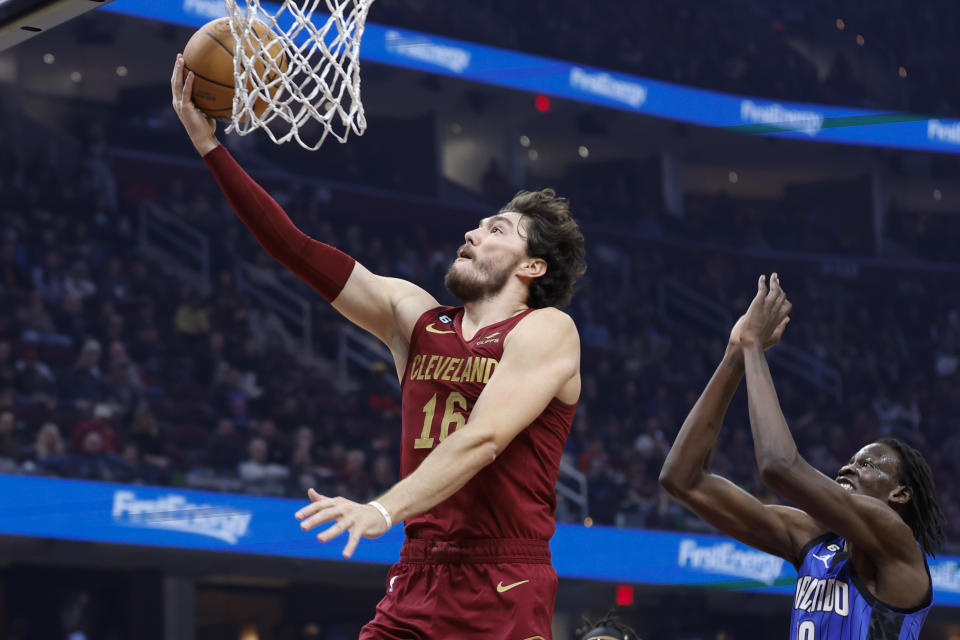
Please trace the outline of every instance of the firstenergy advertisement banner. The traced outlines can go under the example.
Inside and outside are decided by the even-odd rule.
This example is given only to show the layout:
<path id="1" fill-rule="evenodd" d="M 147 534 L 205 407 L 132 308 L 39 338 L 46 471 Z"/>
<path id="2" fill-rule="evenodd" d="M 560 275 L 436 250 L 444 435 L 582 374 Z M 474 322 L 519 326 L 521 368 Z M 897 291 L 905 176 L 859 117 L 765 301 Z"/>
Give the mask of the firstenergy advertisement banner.
<path id="1" fill-rule="evenodd" d="M 345 539 L 320 545 L 312 532 L 303 532 L 293 514 L 305 501 L 207 492 L 167 487 L 154 487 L 0 474 L 0 536 L 5 535 L 236 553 L 346 562 L 340 554 Z M 791 595 L 795 595 L 796 570 L 787 562 L 721 536 L 560 524 L 551 543 L 553 562 L 560 577 L 647 585 L 688 586 Z M 937 605 L 960 606 L 960 558 L 952 555 L 929 560 Z M 402 527 L 398 524 L 381 539 L 361 541 L 352 562 L 388 564 L 398 561 L 403 538 Z"/>
<path id="2" fill-rule="evenodd" d="M 960 153 L 960 120 L 932 119 L 926 116 L 848 107 L 789 102 L 711 91 L 569 62 L 379 24 L 367 21 L 361 45 L 361 60 L 455 77 L 511 89 L 551 95 L 560 98 L 702 126 L 727 129 L 741 133 L 834 143 Z M 114 0 L 100 10 L 195 27 L 225 15 L 223 0 Z M 288 28 L 289 11 L 281 15 L 280 28 Z M 275 3 L 263 2 L 264 9 L 276 12 L 280 7 Z M 313 22 L 325 21 L 326 15 L 318 13 Z M 376 19 L 376 3 L 370 13 Z"/>

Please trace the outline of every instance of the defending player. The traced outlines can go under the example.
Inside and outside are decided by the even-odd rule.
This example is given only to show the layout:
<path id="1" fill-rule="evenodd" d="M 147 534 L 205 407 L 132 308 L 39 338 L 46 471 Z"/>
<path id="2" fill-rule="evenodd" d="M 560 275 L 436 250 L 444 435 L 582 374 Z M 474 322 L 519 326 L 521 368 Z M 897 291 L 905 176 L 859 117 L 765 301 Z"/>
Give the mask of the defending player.
<path id="1" fill-rule="evenodd" d="M 215 126 L 191 104 L 193 73 L 184 78 L 182 57 L 178 56 L 172 78 L 173 105 L 199 153 L 203 156 L 235 211 L 267 251 L 331 302 L 346 318 L 377 336 L 391 349 L 402 385 L 402 480 L 376 501 L 366 505 L 309 492 L 311 503 L 296 513 L 304 530 L 336 521 L 316 537 L 325 543 L 346 530 L 350 536 L 343 553 L 350 558 L 361 537 L 381 536 L 396 521 L 404 520 L 406 536 L 400 562 L 389 570 L 387 593 L 360 638 L 550 638 L 557 577 L 550 563 L 548 542 L 554 531 L 555 489 L 560 461 L 580 393 L 579 338 L 571 318 L 556 308 L 569 302 L 575 279 L 585 271 L 583 238 L 564 201 L 551 191 L 525 192 L 469 233 L 446 277 L 446 285 L 465 305 L 459 308 L 441 307 L 429 293 L 406 281 L 376 276 L 348 256 L 301 233 L 272 198 L 247 176 L 215 138 Z"/>
<path id="2" fill-rule="evenodd" d="M 793 603 L 790 638 L 794 640 L 916 639 L 932 601 L 932 584 L 924 554 L 933 554 L 943 540 L 942 517 L 929 468 L 918 451 L 895 439 L 884 439 L 861 448 L 839 471 L 835 481 L 823 475 L 800 457 L 780 407 L 763 351 L 780 341 L 791 308 L 776 274 L 771 275 L 769 288 L 761 275 L 755 300 L 733 328 L 725 357 L 685 421 L 664 464 L 659 480 L 669 493 L 709 523 L 738 540 L 792 562 L 800 574 Z M 726 410 L 746 371 L 748 403 L 758 465 L 766 485 L 800 508 L 764 504 L 729 481 L 709 472 L 709 462 Z"/>

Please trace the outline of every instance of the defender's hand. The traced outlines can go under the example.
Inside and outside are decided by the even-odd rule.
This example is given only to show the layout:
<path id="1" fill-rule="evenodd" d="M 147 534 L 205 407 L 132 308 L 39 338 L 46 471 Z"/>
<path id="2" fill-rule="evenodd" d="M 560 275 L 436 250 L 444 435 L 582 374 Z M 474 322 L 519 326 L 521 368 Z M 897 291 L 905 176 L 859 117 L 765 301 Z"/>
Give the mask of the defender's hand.
<path id="1" fill-rule="evenodd" d="M 747 316 L 744 313 L 737 321 L 731 331 L 728 341 L 728 349 L 742 356 L 741 332 Z M 783 321 L 764 344 L 762 349 L 767 350 L 779 343 L 785 330 L 786 325 L 791 318 L 787 317 Z"/>
<path id="2" fill-rule="evenodd" d="M 387 525 L 383 515 L 373 506 L 357 503 L 341 497 L 331 498 L 325 497 L 310 488 L 307 493 L 312 503 L 301 509 L 295 514 L 303 530 L 309 530 L 323 523 L 336 520 L 335 524 L 317 535 L 318 540 L 326 542 L 336 537 L 345 531 L 349 531 L 349 539 L 343 550 L 343 557 L 350 558 L 353 554 L 361 537 L 374 538 L 381 536 L 387 531 Z"/>
<path id="3" fill-rule="evenodd" d="M 761 275 L 758 282 L 758 291 L 745 315 L 740 318 L 731 333 L 731 342 L 737 337 L 743 347 L 761 346 L 765 351 L 779 342 L 787 324 L 790 320 L 789 315 L 792 306 L 781 287 L 778 275 L 773 272 L 768 288 L 765 276 Z"/>
<path id="4" fill-rule="evenodd" d="M 192 100 L 193 86 L 195 77 L 192 71 L 188 73 L 184 79 L 185 64 L 182 54 L 178 54 L 175 62 L 171 79 L 172 101 L 173 107 L 198 152 L 202 156 L 220 144 L 215 136 L 216 128 L 216 121 L 207 116 L 196 107 Z"/>

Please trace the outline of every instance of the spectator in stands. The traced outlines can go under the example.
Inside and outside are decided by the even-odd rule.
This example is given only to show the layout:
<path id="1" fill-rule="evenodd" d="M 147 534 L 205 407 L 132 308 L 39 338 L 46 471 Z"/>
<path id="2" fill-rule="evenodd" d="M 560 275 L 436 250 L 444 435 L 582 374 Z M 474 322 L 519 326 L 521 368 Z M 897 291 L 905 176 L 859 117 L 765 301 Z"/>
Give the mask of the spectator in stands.
<path id="1" fill-rule="evenodd" d="M 89 337 L 84 343 L 74 368 L 63 382 L 62 392 L 73 404 L 77 408 L 83 410 L 91 410 L 95 404 L 102 402 L 106 399 L 107 391 L 99 366 L 102 350 L 99 341 Z"/>
<path id="2" fill-rule="evenodd" d="M 75 345 L 83 344 L 87 337 L 92 332 L 88 330 L 88 324 L 84 314 L 84 307 L 81 299 L 74 295 L 65 294 L 59 307 L 56 311 L 56 321 L 59 335 L 54 337 L 58 343 L 69 343 Z M 45 341 L 53 341 L 48 334 Z M 60 336 L 66 336 L 65 340 Z"/>
<path id="3" fill-rule="evenodd" d="M 338 483 L 338 494 L 343 495 L 357 496 L 362 500 L 373 499 L 371 478 L 366 468 L 366 453 L 361 449 L 349 449 L 346 454 L 345 465 L 342 470 Z M 340 492 L 339 487 L 344 487 Z"/>
<path id="4" fill-rule="evenodd" d="M 370 492 L 370 496 L 377 496 L 381 495 L 394 485 L 397 481 L 394 463 L 389 455 L 380 454 L 374 460 L 372 466 Z"/>
<path id="5" fill-rule="evenodd" d="M 27 458 L 23 463 L 23 470 L 29 473 L 35 473 L 51 475 L 61 475 L 63 463 L 66 459 L 66 449 L 58 426 L 51 421 L 43 424 L 37 433 L 31 449 L 28 453 Z"/>
<path id="6" fill-rule="evenodd" d="M 207 309 L 199 295 L 194 288 L 185 284 L 180 291 L 180 301 L 174 317 L 174 330 L 181 337 L 190 340 L 191 344 L 198 344 L 193 338 L 201 337 L 210 331 L 210 323 Z"/>
<path id="7" fill-rule="evenodd" d="M 47 309 L 43 294 L 38 289 L 30 294 L 26 304 L 20 307 L 17 312 L 17 322 L 26 329 L 22 339 L 33 342 L 46 342 L 50 336 L 55 336 L 58 332 L 52 316 Z"/>
<path id="8" fill-rule="evenodd" d="M 130 279 L 123 263 L 119 257 L 112 257 L 108 259 L 106 271 L 99 281 L 100 288 L 104 295 L 114 302 L 123 303 L 128 301 L 130 297 Z"/>
<path id="9" fill-rule="evenodd" d="M 115 479 L 124 482 L 140 484 L 168 484 L 168 476 L 163 469 L 158 469 L 155 465 L 147 463 L 141 458 L 140 449 L 136 441 L 128 441 L 122 446 L 120 454 L 108 454 L 113 458 Z"/>
<path id="10" fill-rule="evenodd" d="M 24 292 L 29 283 L 29 277 L 20 259 L 17 255 L 17 243 L 8 237 L 0 247 L 0 287 L 7 291 L 18 294 Z"/>
<path id="11" fill-rule="evenodd" d="M 146 363 L 163 353 L 164 349 L 161 339 L 161 330 L 156 319 L 156 302 L 151 299 L 140 299 L 136 309 L 135 319 L 133 323 L 134 329 L 134 336 L 130 345 L 130 353 L 135 362 Z"/>
<path id="12" fill-rule="evenodd" d="M 67 296 L 74 296 L 82 302 L 94 295 L 97 291 L 97 287 L 91 278 L 90 272 L 86 262 L 81 260 L 75 263 L 64 280 L 64 285 Z"/>
<path id="13" fill-rule="evenodd" d="M 0 340 L 0 386 L 12 389 L 15 384 L 17 374 L 16 363 L 13 361 L 11 343 L 5 340 Z"/>
<path id="14" fill-rule="evenodd" d="M 39 359 L 37 349 L 31 346 L 25 350 L 21 359 L 17 361 L 15 367 L 16 371 L 15 384 L 17 390 L 27 404 L 44 404 L 52 409 L 56 406 L 57 390 L 57 381 L 50 367 Z"/>
<path id="15" fill-rule="evenodd" d="M 217 421 L 217 425 L 206 446 L 205 455 L 206 464 L 218 474 L 235 474 L 242 459 L 243 451 L 243 445 L 235 430 L 233 422 L 227 418 L 221 418 Z"/>
<path id="16" fill-rule="evenodd" d="M 104 381 L 106 388 L 106 399 L 118 412 L 122 419 L 130 416 L 141 400 L 143 389 L 143 382 L 138 367 L 130 360 L 124 343 L 119 340 L 113 340 L 109 345 L 109 354 L 107 364 L 107 371 Z"/>
<path id="17" fill-rule="evenodd" d="M 142 464 L 147 471 L 150 478 L 155 481 L 165 482 L 169 479 L 171 460 L 168 451 L 167 438 L 162 434 L 159 422 L 147 404 L 141 404 L 134 414 L 129 436 L 131 442 L 137 445 L 136 457 L 138 464 Z M 124 453 L 125 459 L 128 454 Z"/>
<path id="18" fill-rule="evenodd" d="M 110 419 L 112 415 L 112 411 L 108 404 L 99 403 L 90 410 L 89 417 L 75 422 L 71 436 L 71 449 L 75 452 L 83 451 L 83 443 L 88 432 L 96 432 L 100 437 L 99 446 L 106 452 L 113 452 L 117 450 L 117 433 Z"/>
<path id="19" fill-rule="evenodd" d="M 238 426 L 246 426 L 249 420 L 248 407 L 248 396 L 243 387 L 243 381 L 240 372 L 229 366 L 221 367 L 214 385 L 213 393 L 218 411 L 223 415 L 229 416 Z"/>
<path id="20" fill-rule="evenodd" d="M 68 477 L 104 481 L 120 480 L 123 474 L 118 458 L 109 455 L 105 448 L 104 439 L 100 432 L 91 429 L 84 434 L 79 452 L 68 456 L 60 467 L 62 474 Z"/>
<path id="21" fill-rule="evenodd" d="M 226 360 L 225 338 L 223 332 L 214 329 L 209 335 L 207 345 L 194 356 L 195 370 L 194 378 L 200 384 L 207 388 L 211 388 L 215 380 L 222 377 L 229 365 Z"/>
<path id="22" fill-rule="evenodd" d="M 328 483 L 329 474 L 322 468 L 318 468 L 314 461 L 314 434 L 312 429 L 306 426 L 302 426 L 297 429 L 294 439 L 290 464 L 292 484 L 291 491 L 293 495 L 301 494 L 308 489 L 312 488 L 322 492 Z"/>
<path id="23" fill-rule="evenodd" d="M 20 461 L 22 452 L 22 448 L 18 437 L 16 420 L 14 414 L 10 411 L 0 412 L 0 458 L 6 462 L 0 465 L 8 471 L 15 467 L 13 466 Z"/>
<path id="24" fill-rule="evenodd" d="M 249 458 L 238 465 L 238 473 L 245 486 L 246 492 L 261 495 L 284 495 L 284 483 L 290 474 L 290 469 L 283 465 L 269 462 L 267 442 L 262 438 L 255 437 L 250 440 L 248 447 Z"/>
<path id="25" fill-rule="evenodd" d="M 256 421 L 255 426 L 255 432 L 266 444 L 268 449 L 267 458 L 269 462 L 284 465 L 288 463 L 290 459 L 290 449 L 287 444 L 284 435 L 279 432 L 276 426 L 276 422 L 272 418 L 268 417 Z"/>

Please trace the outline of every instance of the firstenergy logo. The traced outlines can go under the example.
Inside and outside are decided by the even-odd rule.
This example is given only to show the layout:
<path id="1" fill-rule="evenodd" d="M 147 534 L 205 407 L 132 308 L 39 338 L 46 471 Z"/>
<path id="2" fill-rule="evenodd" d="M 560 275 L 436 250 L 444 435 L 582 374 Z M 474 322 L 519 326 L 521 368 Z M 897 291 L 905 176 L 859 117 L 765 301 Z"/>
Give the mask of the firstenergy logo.
<path id="1" fill-rule="evenodd" d="M 740 548 L 730 542 L 701 545 L 694 539 L 684 538 L 679 545 L 678 562 L 679 566 L 711 573 L 725 574 L 758 581 L 771 586 L 781 572 L 784 560 L 762 552 Z"/>
<path id="2" fill-rule="evenodd" d="M 202 17 L 212 19 L 221 17 L 225 15 L 225 7 L 223 2 L 219 0 L 184 0 L 183 5 L 184 11 L 195 14 Z"/>
<path id="3" fill-rule="evenodd" d="M 750 100 L 742 100 L 741 104 L 740 113 L 741 120 L 745 122 L 771 125 L 777 127 L 781 127 L 786 131 L 798 131 L 811 136 L 816 135 L 823 128 L 824 114 L 817 112 L 789 108 L 777 103 L 760 104 Z"/>
<path id="4" fill-rule="evenodd" d="M 634 108 L 640 108 L 647 100 L 648 90 L 646 86 L 635 82 L 619 79 L 606 72 L 593 72 L 577 67 L 573 67 L 570 72 L 569 77 L 570 86 L 585 92 L 604 97 L 611 100 L 627 104 Z"/>
<path id="5" fill-rule="evenodd" d="M 469 66 L 471 58 L 470 52 L 462 48 L 441 44 L 422 36 L 407 35 L 395 30 L 387 30 L 385 38 L 385 43 L 387 51 L 403 57 L 414 59 L 436 65 L 456 73 L 460 74 Z"/>
<path id="6" fill-rule="evenodd" d="M 951 122 L 947 123 L 934 119 L 927 122 L 927 137 L 931 140 L 953 144 L 960 144 L 960 122 Z"/>
<path id="7" fill-rule="evenodd" d="M 114 522 L 121 525 L 152 529 L 175 531 L 212 537 L 233 545 L 247 533 L 253 513 L 222 506 L 190 503 L 185 496 L 176 494 L 163 495 L 153 499 L 138 499 L 133 491 L 125 490 L 117 490 L 113 496 L 112 518 Z"/>

